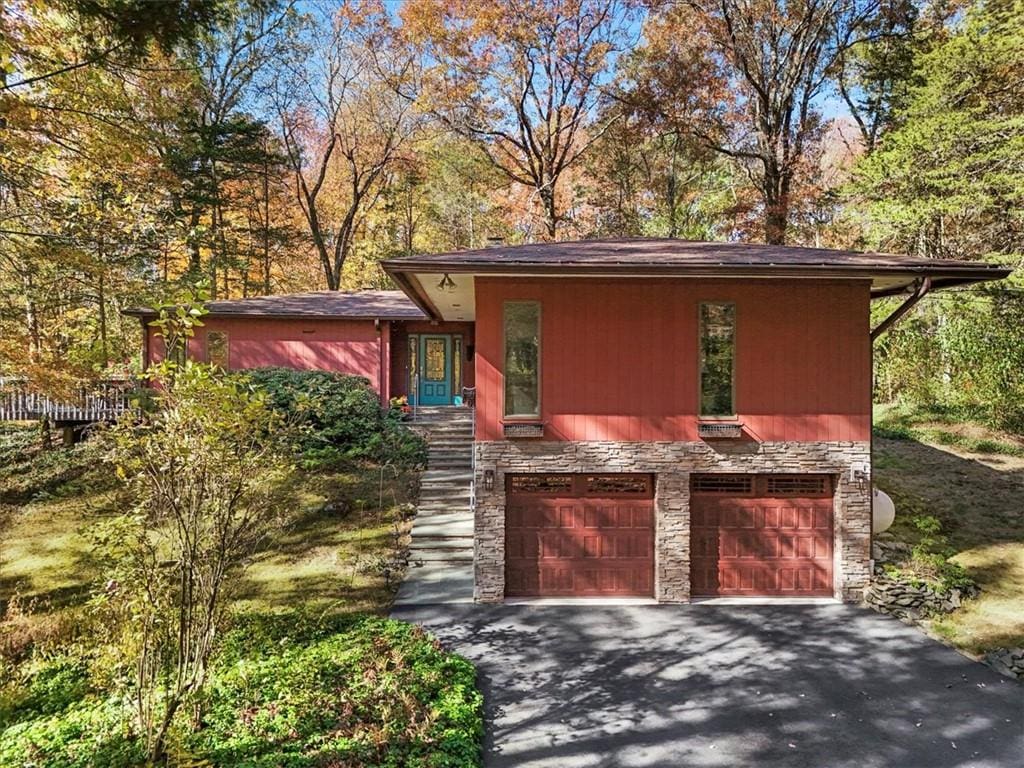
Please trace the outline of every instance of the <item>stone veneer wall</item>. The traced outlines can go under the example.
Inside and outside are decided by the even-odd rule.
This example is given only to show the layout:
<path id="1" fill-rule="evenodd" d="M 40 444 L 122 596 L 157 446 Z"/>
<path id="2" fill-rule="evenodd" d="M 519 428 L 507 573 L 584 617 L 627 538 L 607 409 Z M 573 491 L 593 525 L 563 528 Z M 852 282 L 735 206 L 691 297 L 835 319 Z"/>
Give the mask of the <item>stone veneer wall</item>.
<path id="1" fill-rule="evenodd" d="M 526 440 L 475 443 L 475 599 L 481 602 L 501 602 L 504 598 L 505 509 L 505 474 L 575 472 L 653 473 L 655 477 L 655 597 L 662 602 L 687 602 L 690 596 L 689 573 L 689 474 L 695 472 L 772 473 L 830 473 L 839 476 L 834 505 L 836 598 L 857 601 L 870 576 L 871 503 L 869 482 L 851 481 L 851 465 L 870 472 L 870 442 L 793 442 L 761 443 L 721 441 L 713 445 L 703 442 L 554 442 Z M 494 489 L 488 492 L 483 485 L 483 472 L 489 468 L 495 471 Z"/>

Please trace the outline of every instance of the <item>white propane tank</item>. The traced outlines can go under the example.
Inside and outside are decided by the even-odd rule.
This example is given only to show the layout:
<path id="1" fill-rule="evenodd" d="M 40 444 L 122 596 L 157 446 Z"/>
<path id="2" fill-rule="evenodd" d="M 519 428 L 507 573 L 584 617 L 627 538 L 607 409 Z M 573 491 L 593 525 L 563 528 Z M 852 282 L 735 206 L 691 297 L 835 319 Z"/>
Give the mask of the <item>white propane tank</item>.
<path id="1" fill-rule="evenodd" d="M 884 492 L 876 488 L 873 490 L 872 509 L 872 532 L 876 534 L 886 531 L 893 524 L 895 517 L 895 506 L 893 500 Z"/>

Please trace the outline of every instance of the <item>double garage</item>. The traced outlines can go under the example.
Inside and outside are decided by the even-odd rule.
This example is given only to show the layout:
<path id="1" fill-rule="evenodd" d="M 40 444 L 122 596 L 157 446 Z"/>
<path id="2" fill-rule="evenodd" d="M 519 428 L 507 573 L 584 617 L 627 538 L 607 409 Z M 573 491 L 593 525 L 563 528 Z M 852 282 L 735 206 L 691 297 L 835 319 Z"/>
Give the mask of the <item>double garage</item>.
<path id="1" fill-rule="evenodd" d="M 653 597 L 655 588 L 656 486 L 653 474 L 514 474 L 506 477 L 505 590 L 506 597 Z M 823 474 L 709 474 L 690 475 L 690 592 L 692 597 L 741 596 L 829 597 L 833 595 L 834 508 L 834 476 Z"/>

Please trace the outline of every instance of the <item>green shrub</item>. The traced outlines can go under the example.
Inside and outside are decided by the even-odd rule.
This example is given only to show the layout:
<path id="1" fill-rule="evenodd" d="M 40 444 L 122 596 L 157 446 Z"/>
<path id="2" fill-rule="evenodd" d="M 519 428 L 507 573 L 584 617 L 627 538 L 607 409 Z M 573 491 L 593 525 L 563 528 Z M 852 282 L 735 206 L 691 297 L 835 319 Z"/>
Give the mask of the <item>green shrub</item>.
<path id="1" fill-rule="evenodd" d="M 408 466 L 421 465 L 425 459 L 425 443 L 402 424 L 398 412 L 381 407 L 378 395 L 365 378 L 322 371 L 304 371 L 282 368 L 265 368 L 248 371 L 244 375 L 251 384 L 266 391 L 272 405 L 301 429 L 297 447 L 307 470 L 330 465 L 346 460 L 362 459 Z"/>
<path id="2" fill-rule="evenodd" d="M 911 547 L 910 572 L 928 582 L 940 593 L 947 593 L 953 589 L 968 589 L 976 586 L 974 581 L 963 567 L 949 558 L 954 554 L 948 543 L 948 538 L 943 532 L 942 522 L 932 515 L 918 515 L 913 518 L 913 523 L 920 535 L 919 540 Z"/>

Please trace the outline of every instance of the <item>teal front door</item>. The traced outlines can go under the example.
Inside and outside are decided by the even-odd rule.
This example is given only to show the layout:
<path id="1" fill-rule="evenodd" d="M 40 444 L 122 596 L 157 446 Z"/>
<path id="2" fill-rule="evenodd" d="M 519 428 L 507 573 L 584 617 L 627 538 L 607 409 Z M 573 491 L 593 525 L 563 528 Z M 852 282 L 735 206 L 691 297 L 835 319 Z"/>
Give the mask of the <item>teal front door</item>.
<path id="1" fill-rule="evenodd" d="M 422 334 L 419 343 L 419 359 L 418 404 L 423 405 L 450 405 L 452 401 L 452 340 L 450 335 L 432 335 Z"/>

